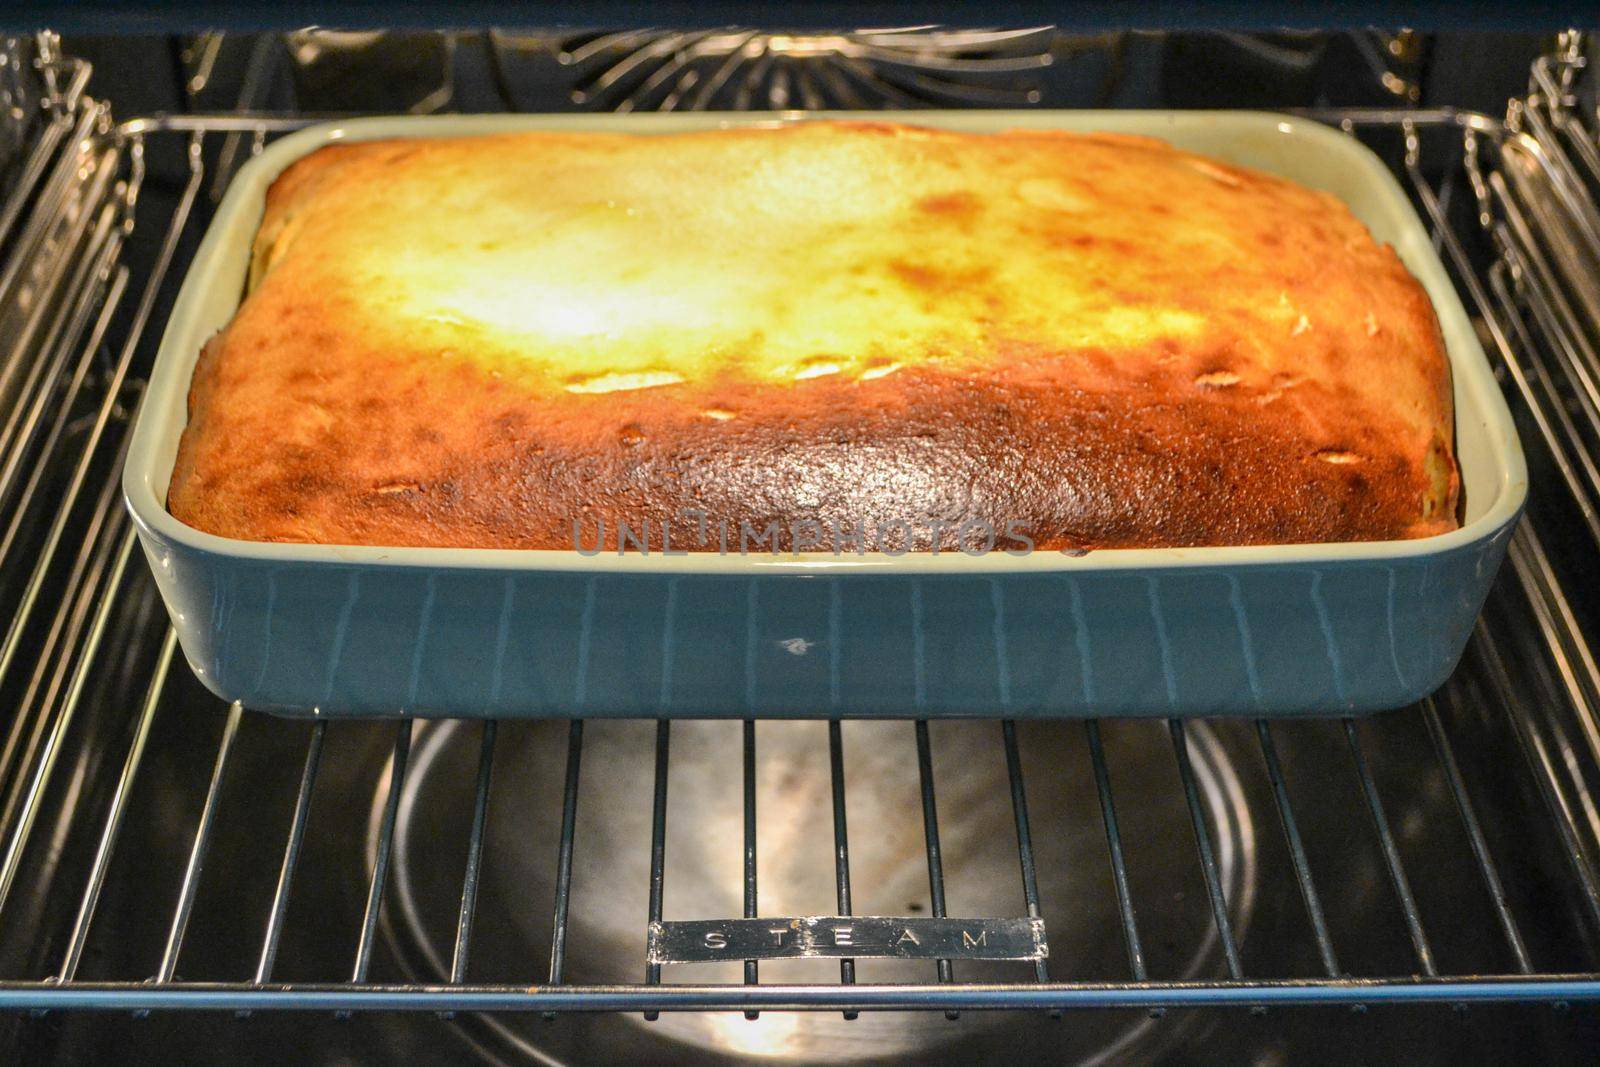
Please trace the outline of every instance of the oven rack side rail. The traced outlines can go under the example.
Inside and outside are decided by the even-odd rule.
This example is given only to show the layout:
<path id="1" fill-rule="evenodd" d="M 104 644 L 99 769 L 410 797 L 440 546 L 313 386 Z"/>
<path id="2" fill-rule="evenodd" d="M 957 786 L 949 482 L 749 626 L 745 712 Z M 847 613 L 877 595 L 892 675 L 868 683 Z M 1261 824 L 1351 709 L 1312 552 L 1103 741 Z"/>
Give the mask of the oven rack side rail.
<path id="1" fill-rule="evenodd" d="M 1561 1011 L 1600 1000 L 1600 974 L 1524 976 L 1513 975 L 1429 980 L 1361 979 L 1187 982 L 936 984 L 723 984 L 526 986 L 454 984 L 308 984 L 85 982 L 61 986 L 0 981 L 0 1007 L 37 1013 L 61 1010 L 132 1012 L 160 1011 L 473 1012 L 578 1012 L 837 1011 L 842 1012 L 928 1010 L 965 1011 L 1040 1011 L 1102 1009 L 1238 1008 L 1260 1015 L 1270 1008 L 1340 1008 L 1360 1012 L 1375 1006 L 1417 1004 L 1447 1005 L 1459 1011 L 1475 1004 L 1543 1004 Z"/>
<path id="2" fill-rule="evenodd" d="M 118 630 L 142 570 L 115 487 L 126 425 L 181 247 L 203 221 L 206 187 L 220 191 L 236 158 L 309 117 L 236 115 L 157 117 L 89 131 L 89 142 L 113 154 L 120 177 L 96 191 L 96 252 L 42 353 L 41 415 L 15 455 L 62 476 L 59 483 L 0 484 L 1 518 L 18 517 L 16 544 L 43 545 L 24 588 L 6 601 L 10 634 L 41 633 L 42 651 L 29 660 L 19 636 L 0 643 L 0 676 L 33 674 L 0 751 L 0 928 L 17 909 L 14 891 L 58 772 L 68 764 L 77 726 L 94 713 L 87 695 L 115 645 L 144 640 L 154 665 L 121 691 L 119 714 L 133 717 L 132 738 L 106 771 L 117 776 L 106 806 L 68 815 L 97 842 L 72 922 L 54 943 L 47 979 L 0 981 L 0 1008 L 23 1010 L 331 1010 L 529 1011 L 824 1010 L 1142 1008 L 1509 1001 L 1563 1004 L 1600 999 L 1600 972 L 1540 972 L 1505 892 L 1503 874 L 1457 754 L 1454 723 L 1466 694 L 1452 690 L 1419 708 L 1494 918 L 1481 935 L 1501 943 L 1515 973 L 1456 975 L 1440 968 L 1370 761 L 1379 730 L 1347 719 L 1342 725 L 1365 812 L 1351 812 L 1376 839 L 1415 974 L 1391 978 L 1351 977 L 1338 962 L 1346 931 L 1329 928 L 1274 742 L 1281 726 L 1256 723 L 1261 754 L 1322 974 L 1290 981 L 1247 978 L 1189 762 L 1190 726 L 1166 723 L 1193 830 L 1195 854 L 1228 978 L 1205 982 L 1153 979 L 1144 956 L 1107 761 L 1093 720 L 1085 724 L 1126 957 L 1126 981 L 1063 984 L 1039 967 L 1034 980 L 990 986 L 956 981 L 944 966 L 916 985 L 856 984 L 845 966 L 837 985 L 699 985 L 665 984 L 641 953 L 639 986 L 568 985 L 563 982 L 571 877 L 584 724 L 570 726 L 554 930 L 546 985 L 473 985 L 469 951 L 484 854 L 484 829 L 497 725 L 482 724 L 471 828 L 448 982 L 382 985 L 369 980 L 395 830 L 393 799 L 404 777 L 415 726 L 396 724 L 386 807 L 349 982 L 310 986 L 274 980 L 288 909 L 315 814 L 311 802 L 329 724 L 311 724 L 291 817 L 283 829 L 260 828 L 283 842 L 276 879 L 249 982 L 212 983 L 178 975 L 244 711 L 228 708 L 163 948 L 147 982 L 106 983 L 78 978 L 152 728 L 173 672 L 176 638 L 147 602 L 133 634 Z M 1594 715 L 1600 672 L 1567 590 L 1569 580 L 1530 521 L 1511 547 L 1510 583 L 1474 637 L 1472 654 L 1495 712 L 1509 720 L 1522 765 L 1558 838 L 1588 937 L 1600 940 L 1600 827 L 1592 794 L 1600 743 Z M 1492 340 L 1510 388 L 1523 397 L 1545 447 L 1569 459 L 1563 480 L 1580 510 L 1591 487 L 1577 461 L 1587 428 L 1549 403 L 1563 373 L 1561 323 L 1534 322 L 1542 293 L 1526 272 L 1496 279 L 1471 261 L 1447 214 L 1454 198 L 1473 196 L 1495 159 L 1451 165 L 1449 183 L 1425 175 L 1429 140 L 1443 138 L 1464 154 L 1519 137 L 1487 117 L 1451 112 L 1343 112 L 1317 115 L 1351 131 L 1396 130 L 1405 140 L 1403 174 Z M 1024 897 L 1031 912 L 1038 907 L 1032 839 L 1013 723 L 996 730 L 1007 759 Z M 661 888 L 671 724 L 658 723 L 649 920 L 662 919 Z M 164 218 L 140 194 L 146 157 L 160 140 L 177 149 L 188 169 Z M 930 881 L 939 900 L 943 881 L 928 726 L 915 725 Z M 848 802 L 835 758 L 834 825 L 840 903 L 849 900 Z M 154 263 L 136 277 L 121 260 L 119 232 L 153 228 Z M 1520 641 L 1550 663 L 1548 687 L 1529 693 L 1512 662 Z M 754 853 L 754 724 L 746 725 L 745 853 Z M 1520 233 L 1505 223 L 1503 250 L 1522 250 Z M 754 908 L 759 885 L 747 869 L 747 905 Z M 838 725 L 830 730 L 830 756 L 838 753 Z"/>

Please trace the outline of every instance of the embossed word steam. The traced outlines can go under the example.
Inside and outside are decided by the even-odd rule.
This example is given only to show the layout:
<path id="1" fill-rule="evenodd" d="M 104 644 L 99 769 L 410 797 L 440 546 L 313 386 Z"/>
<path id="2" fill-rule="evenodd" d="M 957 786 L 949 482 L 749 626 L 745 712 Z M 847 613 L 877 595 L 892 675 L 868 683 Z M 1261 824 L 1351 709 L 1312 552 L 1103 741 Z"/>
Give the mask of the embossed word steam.
<path id="1" fill-rule="evenodd" d="M 1049 956 L 1044 923 L 1040 918 L 991 918 L 838 916 L 767 917 L 763 918 L 655 921 L 649 927 L 648 956 L 651 963 L 703 962 L 727 959 L 830 958 L 864 958 L 1032 960 Z"/>

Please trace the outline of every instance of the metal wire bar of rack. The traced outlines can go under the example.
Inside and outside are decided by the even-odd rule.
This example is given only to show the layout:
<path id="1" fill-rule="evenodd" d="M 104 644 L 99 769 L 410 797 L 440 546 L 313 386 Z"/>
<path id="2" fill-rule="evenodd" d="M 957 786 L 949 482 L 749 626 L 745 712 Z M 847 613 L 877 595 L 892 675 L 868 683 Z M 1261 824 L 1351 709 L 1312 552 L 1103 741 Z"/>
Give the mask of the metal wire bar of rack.
<path id="1" fill-rule="evenodd" d="M 350 981 L 354 984 L 366 983 L 390 863 L 396 820 L 408 763 L 413 731 L 412 722 L 402 722 L 396 732 L 383 813 L 366 901 L 361 931 Z"/>
<path id="2" fill-rule="evenodd" d="M 1129 963 L 1134 982 L 1148 981 L 1148 971 L 1138 931 L 1119 825 L 1114 802 L 1109 771 L 1104 753 L 1098 721 L 1091 719 L 1085 723 L 1092 760 L 1093 771 L 1105 829 L 1118 906 Z"/>
<path id="3" fill-rule="evenodd" d="M 111 487 L 128 412 L 181 248 L 205 216 L 196 191 L 227 176 L 213 168 L 221 139 L 236 132 L 248 151 L 304 119 L 235 115 L 141 119 L 99 132 L 121 176 L 95 193 L 117 212 L 91 242 L 93 266 L 68 274 L 74 302 L 63 313 L 29 397 L 49 396 L 27 423 L 62 427 L 33 445 L 34 471 L 56 471 L 67 492 L 47 492 L 41 479 L 0 500 L 16 520 L 16 545 L 49 545 L 24 587 L 7 593 L 10 632 L 0 666 L 33 666 L 36 679 L 0 759 L 8 788 L 0 900 L 36 850 L 35 828 L 62 753 L 78 742 L 76 719 L 114 641 L 147 641 L 152 652 L 142 688 L 125 701 L 131 725 L 104 805 L 77 813 L 94 843 L 48 977 L 0 980 L 0 1006 L 16 1009 L 418 1011 L 742 1011 L 936 1009 L 1140 1008 L 1600 1000 L 1600 972 L 1540 969 L 1539 947 L 1526 941 L 1508 855 L 1499 852 L 1474 791 L 1480 772 L 1459 732 L 1466 713 L 1456 692 L 1418 709 L 1493 925 L 1511 957 L 1512 974 L 1453 970 L 1429 936 L 1426 899 L 1412 886 L 1381 768 L 1383 729 L 1342 723 L 1350 773 L 1415 972 L 1350 974 L 1365 932 L 1326 907 L 1317 883 L 1325 859 L 1309 843 L 1293 797 L 1297 769 L 1278 748 L 1296 724 L 1245 723 L 1262 762 L 1267 798 L 1304 915 L 1315 974 L 1288 978 L 1253 973 L 1248 934 L 1240 936 L 1213 816 L 1201 804 L 1195 726 L 1165 723 L 1196 865 L 1223 974 L 1209 978 L 1168 975 L 1141 936 L 1137 845 L 1119 798 L 1153 785 L 1121 777 L 1111 725 L 1085 723 L 1086 762 L 1077 768 L 1104 830 L 1103 864 L 1126 961 L 1093 960 L 1102 977 L 1062 981 L 1039 959 L 1026 980 L 971 982 L 943 959 L 926 981 L 863 982 L 858 960 L 841 960 L 837 984 L 765 983 L 752 961 L 738 983 L 663 983 L 662 964 L 645 961 L 643 982 L 621 985 L 568 982 L 585 741 L 582 723 L 570 725 L 556 821 L 559 825 L 547 982 L 474 983 L 474 923 L 486 870 L 496 862 L 489 826 L 499 724 L 484 719 L 470 783 L 471 813 L 447 971 L 429 979 L 374 980 L 416 727 L 397 723 L 381 778 L 361 912 L 347 981 L 276 980 L 295 887 L 311 877 L 320 808 L 313 800 L 327 753 L 353 724 L 315 722 L 306 740 L 287 818 L 273 833 L 279 856 L 244 981 L 179 973 L 248 713 L 237 704 L 226 709 L 161 949 L 145 982 L 81 978 L 121 837 L 136 818 L 136 784 L 181 672 L 171 628 L 114 636 L 110 620 L 143 575 Z M 1476 711 L 1506 725 L 1525 757 L 1518 772 L 1534 786 L 1589 924 L 1600 932 L 1600 883 L 1593 868 L 1600 841 L 1587 792 L 1592 775 L 1566 758 L 1600 753 L 1594 718 L 1596 663 L 1559 566 L 1531 525 L 1518 534 L 1497 609 L 1512 613 L 1553 679 L 1555 708 L 1533 709 L 1495 616 L 1484 621 L 1470 658 L 1495 699 Z M 1496 359 L 1552 456 L 1566 456 L 1563 479 L 1579 507 L 1599 484 L 1581 469 L 1584 413 L 1558 415 L 1546 390 L 1552 339 L 1529 327 L 1526 273 L 1497 280 L 1466 249 L 1511 231 L 1470 232 L 1451 220 L 1454 199 L 1493 158 L 1446 164 L 1442 182 L 1424 141 L 1444 143 L 1468 160 L 1491 140 L 1520 137 L 1478 115 L 1349 112 L 1327 117 L 1355 132 L 1396 132 L 1404 142 L 1398 164 L 1494 347 Z M 1030 918 L 1049 913 L 1038 873 L 1048 861 L 1024 785 L 1029 725 L 1004 720 L 995 737 L 1005 768 L 1022 904 Z M 930 913 L 948 915 L 954 854 L 940 835 L 933 732 L 922 720 L 913 729 Z M 852 868 L 844 753 L 855 723 L 827 725 L 832 890 L 841 915 L 854 913 L 861 874 Z M 672 725 L 655 725 L 644 924 L 664 920 Z M 743 912 L 757 917 L 757 723 L 743 724 Z M 178 149 L 189 171 L 174 205 L 164 213 L 141 202 L 139 168 L 157 142 Z M 159 249 L 154 270 L 136 278 L 119 262 L 124 220 Z M 56 558 L 69 533 L 83 535 L 76 559 Z M 51 652 L 35 660 L 22 656 L 42 636 Z M 141 293 L 132 310 L 121 305 L 127 289 Z"/>

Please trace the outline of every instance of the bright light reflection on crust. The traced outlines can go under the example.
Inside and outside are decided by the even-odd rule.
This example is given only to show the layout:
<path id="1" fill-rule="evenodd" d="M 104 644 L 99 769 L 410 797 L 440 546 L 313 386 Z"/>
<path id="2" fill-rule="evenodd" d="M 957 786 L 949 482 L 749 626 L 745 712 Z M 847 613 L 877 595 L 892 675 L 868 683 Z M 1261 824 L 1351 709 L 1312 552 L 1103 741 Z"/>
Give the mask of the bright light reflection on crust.
<path id="1" fill-rule="evenodd" d="M 432 144 L 403 150 L 438 160 L 387 168 L 383 197 L 334 170 L 325 173 L 310 210 L 287 218 L 257 246 L 269 284 L 291 258 L 300 279 L 350 301 L 370 333 L 467 353 L 527 382 L 541 380 L 573 393 L 604 393 L 736 377 L 759 382 L 798 383 L 829 377 L 868 381 L 927 364 L 980 365 L 1003 359 L 1012 338 L 1037 351 L 1091 347 L 1112 351 L 1196 337 L 1208 328 L 1207 315 L 1195 313 L 1190 281 L 1169 271 L 1173 260 L 1141 254 L 1146 231 L 1104 204 L 1105 178 L 1060 174 L 1058 147 L 1019 143 L 1015 158 L 945 151 L 940 136 L 914 130 L 854 137 L 804 129 L 768 139 L 549 137 L 547 141 L 494 140 Z M 1163 157 L 1164 173 L 1193 187 L 1215 189 L 1227 171 Z M 1185 232 L 1208 253 L 1233 241 L 1229 226 L 1187 223 Z M 319 233 L 317 263 L 296 253 L 306 233 Z"/>
<path id="2" fill-rule="evenodd" d="M 653 388 L 681 383 L 685 380 L 680 374 L 658 371 L 637 373 L 608 373 L 566 385 L 566 390 L 573 393 L 596 394 L 619 392 Z"/>

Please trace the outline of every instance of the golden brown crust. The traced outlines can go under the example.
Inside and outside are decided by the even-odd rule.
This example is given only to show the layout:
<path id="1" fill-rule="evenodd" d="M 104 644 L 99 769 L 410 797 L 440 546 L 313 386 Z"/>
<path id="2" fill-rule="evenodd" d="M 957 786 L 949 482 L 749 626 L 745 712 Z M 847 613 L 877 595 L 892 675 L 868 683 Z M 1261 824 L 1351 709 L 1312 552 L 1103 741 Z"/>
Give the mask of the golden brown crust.
<path id="1" fill-rule="evenodd" d="M 1286 543 L 1418 537 L 1456 526 L 1449 369 L 1431 306 L 1417 281 L 1334 199 L 1280 179 L 1177 151 L 1150 139 L 1026 131 L 972 136 L 887 125 L 814 123 L 798 127 L 657 137 L 543 134 L 334 145 L 291 166 L 269 191 L 247 299 L 197 363 L 168 508 L 198 529 L 242 539 L 385 545 L 573 548 L 575 527 L 682 523 L 691 508 L 734 528 L 774 525 L 785 548 L 796 523 L 883 529 L 883 547 L 929 547 L 936 517 L 949 547 L 963 519 L 1023 529 L 1040 548 Z"/>

